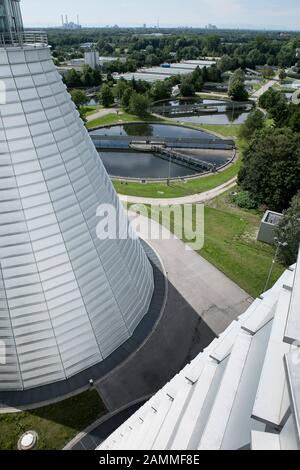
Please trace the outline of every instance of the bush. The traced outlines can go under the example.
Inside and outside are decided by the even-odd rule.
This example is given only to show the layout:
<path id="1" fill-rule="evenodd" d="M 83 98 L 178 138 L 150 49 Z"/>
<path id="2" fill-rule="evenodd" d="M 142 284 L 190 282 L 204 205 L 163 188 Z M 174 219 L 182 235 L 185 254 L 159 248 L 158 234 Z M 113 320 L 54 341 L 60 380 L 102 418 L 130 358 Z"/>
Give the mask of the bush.
<path id="1" fill-rule="evenodd" d="M 70 92 L 71 96 L 72 99 L 78 109 L 82 106 L 86 105 L 89 101 L 89 99 L 85 92 L 82 91 L 77 89 L 75 89 Z"/>
<path id="2" fill-rule="evenodd" d="M 242 191 L 233 196 L 233 202 L 238 206 L 241 208 L 250 210 L 251 209 L 255 209 L 257 208 L 257 204 L 254 200 L 251 195 L 248 191 Z"/>
<path id="3" fill-rule="evenodd" d="M 255 131 L 259 130 L 263 128 L 265 124 L 265 119 L 264 114 L 259 110 L 254 108 L 248 116 L 245 122 L 241 127 L 239 133 L 240 137 L 244 138 L 248 140 L 251 139 Z"/>
<path id="4" fill-rule="evenodd" d="M 288 104 L 285 95 L 278 90 L 271 88 L 263 94 L 259 99 L 259 106 L 264 109 L 268 111 L 268 115 L 274 120 L 276 125 L 281 126 L 285 126 L 289 117 L 289 113 Z"/>
<path id="5" fill-rule="evenodd" d="M 243 190 L 249 192 L 258 205 L 264 204 L 272 210 L 280 212 L 289 207 L 291 200 L 299 189 L 300 173 L 300 134 L 294 133 L 291 129 L 285 128 L 279 129 L 265 128 L 255 132 L 252 138 L 247 145 L 243 152 L 243 164 L 239 172 L 238 179 L 238 183 Z"/>
<path id="6" fill-rule="evenodd" d="M 245 86 L 245 76 L 244 72 L 240 69 L 239 69 L 234 72 L 230 78 L 229 83 L 228 94 L 231 99 L 238 101 L 242 101 L 247 100 L 249 96 Z"/>
<path id="7" fill-rule="evenodd" d="M 182 82 L 180 88 L 181 95 L 184 97 L 191 97 L 195 95 L 195 88 L 193 84 L 190 80 L 189 78 L 185 78 Z"/>
<path id="8" fill-rule="evenodd" d="M 142 117 L 143 117 L 147 116 L 149 108 L 150 102 L 149 98 L 147 96 L 133 92 L 130 99 L 129 108 L 130 113 L 137 116 Z"/>
<path id="9" fill-rule="evenodd" d="M 112 90 L 112 89 L 109 85 L 105 84 L 103 84 L 101 89 L 99 93 L 97 94 L 97 98 L 101 104 L 105 107 L 110 107 L 114 102 L 114 96 Z"/>
<path id="10" fill-rule="evenodd" d="M 282 262 L 286 265 L 290 265 L 296 262 L 299 248 L 300 240 L 300 190 L 294 197 L 289 208 L 284 213 L 284 215 L 279 224 L 276 230 L 278 239 L 280 243 L 279 253 L 279 257 Z"/>

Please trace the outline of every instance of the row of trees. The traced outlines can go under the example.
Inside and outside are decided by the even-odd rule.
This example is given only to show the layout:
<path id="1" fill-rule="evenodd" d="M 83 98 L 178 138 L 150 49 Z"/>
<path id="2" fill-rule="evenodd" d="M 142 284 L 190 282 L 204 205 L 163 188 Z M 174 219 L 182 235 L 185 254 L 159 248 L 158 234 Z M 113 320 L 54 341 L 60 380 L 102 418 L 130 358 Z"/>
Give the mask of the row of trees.
<path id="1" fill-rule="evenodd" d="M 276 32 L 260 34 L 255 32 L 221 31 L 213 34 L 202 30 L 161 30 L 162 36 L 151 35 L 153 30 L 146 31 L 117 28 L 113 29 L 84 29 L 76 31 L 69 31 L 49 30 L 49 40 L 54 49 L 61 57 L 64 49 L 73 54 L 75 48 L 80 49 L 80 44 L 86 42 L 94 42 L 101 55 L 125 56 L 137 62 L 138 66 L 147 65 L 156 65 L 165 61 L 194 59 L 205 55 L 222 56 L 221 71 L 234 70 L 240 67 L 253 67 L 266 64 L 285 67 L 293 65 L 296 61 L 295 52 L 296 48 L 300 46 L 299 34 L 295 33 L 283 36 Z"/>
<path id="2" fill-rule="evenodd" d="M 63 78 L 64 82 L 68 88 L 74 88 L 89 87 L 100 86 L 103 80 L 101 71 L 100 67 L 93 69 L 88 66 L 84 66 L 81 72 L 74 69 L 71 69 L 64 74 Z"/>
<path id="3" fill-rule="evenodd" d="M 281 127 L 287 126 L 295 132 L 300 132 L 300 106 L 293 103 L 289 103 L 286 98 L 285 94 L 278 90 L 271 88 L 259 98 L 259 106 L 267 111 L 269 118 L 273 119 L 276 126 Z"/>
<path id="4" fill-rule="evenodd" d="M 300 238 L 300 112 L 299 105 L 288 103 L 283 94 L 278 90 L 270 89 L 261 97 L 259 104 L 267 113 L 266 117 L 262 111 L 257 109 L 251 112 L 245 124 L 241 127 L 240 136 L 247 141 L 243 153 L 243 164 L 238 176 L 238 182 L 242 189 L 247 195 L 247 203 L 251 202 L 253 207 L 264 206 L 272 210 L 284 212 L 284 216 L 278 228 L 277 233 L 278 239 L 285 244 L 280 246 L 280 252 L 281 260 L 288 265 L 295 262 L 299 248 Z"/>
<path id="5" fill-rule="evenodd" d="M 110 107 L 116 102 L 122 106 L 124 110 L 138 116 L 143 117 L 147 115 L 149 109 L 150 101 L 149 92 L 150 88 L 146 82 L 136 81 L 127 82 L 124 80 L 120 80 L 114 88 L 110 83 L 105 83 L 101 86 L 100 91 L 96 94 L 97 101 L 105 107 Z M 89 99 L 87 95 L 84 91 L 77 89 L 72 89 L 71 93 L 72 99 L 80 112 L 82 107 L 88 103 Z M 82 111 L 81 113 L 82 117 L 84 118 Z"/>
<path id="6" fill-rule="evenodd" d="M 290 129 L 286 127 L 282 128 L 274 128 L 264 127 L 253 134 L 243 154 L 243 165 L 239 175 L 239 183 L 243 189 L 251 193 L 253 200 L 259 205 L 265 205 L 271 209 L 279 212 L 288 208 L 292 198 L 299 189 L 300 179 L 300 133 L 295 133 Z"/>
<path id="7" fill-rule="evenodd" d="M 207 81 L 219 81 L 221 78 L 219 69 L 213 65 L 213 67 L 200 69 L 198 66 L 191 74 L 183 76 L 174 76 L 162 81 L 156 81 L 151 84 L 145 81 L 132 79 L 130 82 L 120 78 L 116 83 L 112 77 L 108 76 L 106 82 L 102 83 L 102 80 L 93 84 L 95 85 L 102 84 L 100 90 L 97 94 L 97 101 L 105 107 L 111 107 L 115 102 L 127 111 L 138 116 L 145 116 L 149 109 L 150 104 L 157 101 L 171 98 L 173 87 L 177 85 L 180 87 L 180 92 L 183 97 L 192 97 L 197 92 L 202 90 L 203 84 Z M 71 91 L 73 100 L 78 108 L 85 105 L 89 100 L 84 92 L 76 88 Z M 78 72 L 74 71 L 67 74 L 65 81 L 69 87 L 73 87 L 77 83 L 82 85 L 83 81 L 83 76 Z"/>

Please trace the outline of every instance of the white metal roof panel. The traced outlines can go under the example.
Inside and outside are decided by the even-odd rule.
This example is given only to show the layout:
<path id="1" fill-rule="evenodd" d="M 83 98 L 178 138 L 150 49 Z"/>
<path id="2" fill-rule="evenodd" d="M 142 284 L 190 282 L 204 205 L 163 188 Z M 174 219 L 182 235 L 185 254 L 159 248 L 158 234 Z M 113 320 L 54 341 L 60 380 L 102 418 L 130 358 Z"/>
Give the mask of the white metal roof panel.
<path id="1" fill-rule="evenodd" d="M 251 336 L 245 333 L 241 333 L 237 339 L 228 360 L 227 366 L 218 391 L 211 413 L 209 417 L 199 446 L 199 450 L 216 450 L 221 449 L 222 443 L 235 398 L 243 372 L 248 354 L 250 349 L 252 338 Z"/>
<path id="2" fill-rule="evenodd" d="M 281 450 L 280 444 L 280 440 L 279 435 L 264 432 L 258 431 L 252 431 L 251 434 L 251 449 L 255 451 L 259 451 L 268 450 L 277 451 Z"/>
<path id="3" fill-rule="evenodd" d="M 300 265 L 299 263 L 296 269 L 295 268 L 294 288 L 292 293 L 290 307 L 284 336 L 284 340 L 290 343 L 298 342 L 300 345 Z"/>
<path id="4" fill-rule="evenodd" d="M 264 363 L 255 401 L 252 414 L 254 418 L 279 426 L 287 411 L 282 407 L 285 387 L 286 387 L 286 379 L 283 364 L 283 356 L 290 351 L 290 345 L 283 343 L 283 337 L 290 299 L 290 292 L 285 289 L 281 289 L 280 295 L 276 309 L 275 317 L 273 322 L 272 329 Z"/>

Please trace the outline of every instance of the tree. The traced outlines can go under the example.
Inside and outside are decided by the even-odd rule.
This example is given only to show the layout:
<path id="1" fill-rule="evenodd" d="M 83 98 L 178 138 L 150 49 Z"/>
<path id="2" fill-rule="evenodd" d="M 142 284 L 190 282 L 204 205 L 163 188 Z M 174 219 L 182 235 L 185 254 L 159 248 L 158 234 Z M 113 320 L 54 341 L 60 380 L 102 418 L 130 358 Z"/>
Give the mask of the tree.
<path id="1" fill-rule="evenodd" d="M 279 78 L 281 81 L 285 79 L 287 76 L 287 75 L 284 69 L 281 69 L 279 72 Z"/>
<path id="2" fill-rule="evenodd" d="M 235 80 L 230 82 L 228 92 L 229 97 L 233 100 L 238 101 L 243 101 L 248 99 L 248 93 L 246 89 L 244 84 L 239 81 Z"/>
<path id="3" fill-rule="evenodd" d="M 234 72 L 230 78 L 229 83 L 228 94 L 230 98 L 236 101 L 243 101 L 248 99 L 248 93 L 245 86 L 245 76 L 244 72 L 240 69 L 239 69 Z"/>
<path id="4" fill-rule="evenodd" d="M 294 134 L 291 129 L 286 128 L 278 129 L 268 128 L 256 131 L 246 148 L 243 157 L 243 165 L 239 173 L 238 180 L 240 185 L 244 190 L 249 191 L 255 201 L 259 204 L 264 204 L 271 209 L 280 212 L 288 207 L 292 198 L 299 189 L 300 173 L 300 134 Z"/>
<path id="5" fill-rule="evenodd" d="M 191 97 L 195 95 L 195 88 L 192 82 L 189 78 L 185 78 L 182 82 L 180 87 L 181 95 L 184 97 Z"/>
<path id="6" fill-rule="evenodd" d="M 157 81 L 152 84 L 150 92 L 153 101 L 157 101 L 161 100 L 168 99 L 171 97 L 171 93 L 172 87 L 167 81 Z"/>
<path id="7" fill-rule="evenodd" d="M 141 117 L 145 117 L 148 113 L 150 102 L 148 97 L 144 95 L 133 92 L 131 98 L 130 97 L 129 109 L 130 113 L 137 116 Z"/>
<path id="8" fill-rule="evenodd" d="M 276 90 L 272 87 L 271 86 L 259 99 L 259 106 L 264 109 L 268 111 L 272 109 L 271 108 L 275 106 L 278 101 L 281 100 L 281 95 L 280 91 Z"/>
<path id="9" fill-rule="evenodd" d="M 244 73 L 243 69 L 240 68 L 236 70 L 233 75 L 234 79 L 240 80 L 242 82 L 246 81 L 245 80 L 245 71 Z"/>
<path id="10" fill-rule="evenodd" d="M 288 122 L 289 127 L 295 132 L 300 133 L 300 109 L 299 105 L 290 104 L 288 107 L 289 108 L 290 116 Z"/>
<path id="11" fill-rule="evenodd" d="M 201 70 L 199 66 L 197 66 L 195 70 L 192 72 L 191 76 L 191 80 L 196 91 L 199 92 L 202 90 L 204 83 L 203 75 Z"/>
<path id="12" fill-rule="evenodd" d="M 233 59 L 228 55 L 223 55 L 218 63 L 218 67 L 222 73 L 223 72 L 224 72 L 234 69 L 236 64 L 235 60 Z"/>
<path id="13" fill-rule="evenodd" d="M 133 88 L 137 93 L 141 94 L 145 94 L 149 92 L 151 87 L 151 85 L 147 82 L 144 80 L 137 80 L 131 82 L 134 83 L 134 87 Z"/>
<path id="14" fill-rule="evenodd" d="M 287 265 L 291 265 L 296 262 L 299 250 L 300 238 L 300 192 L 299 190 L 292 200 L 290 207 L 285 211 L 283 217 L 280 222 L 276 230 L 276 234 L 279 242 L 279 256 L 282 262 Z"/>
<path id="15" fill-rule="evenodd" d="M 155 54 L 148 54 L 146 58 L 145 65 L 150 66 L 156 66 L 160 65 L 161 62 L 160 57 L 159 57 Z"/>
<path id="16" fill-rule="evenodd" d="M 114 102 L 114 96 L 111 87 L 106 84 L 104 84 L 101 88 L 100 92 L 97 95 L 98 99 L 104 107 L 110 107 Z"/>
<path id="17" fill-rule="evenodd" d="M 77 108 L 81 108 L 79 107 L 82 106 L 86 105 L 89 101 L 89 99 L 85 92 L 82 91 L 77 89 L 75 89 L 70 92 L 72 99 L 75 104 Z"/>
<path id="18" fill-rule="evenodd" d="M 128 87 L 124 92 L 123 96 L 121 100 L 121 106 L 127 111 L 129 110 L 130 102 L 131 97 L 134 92 L 132 88 Z"/>
<path id="19" fill-rule="evenodd" d="M 208 35 L 205 39 L 205 45 L 208 51 L 212 53 L 217 52 L 218 52 L 221 44 L 221 37 L 215 34 L 211 34 L 213 35 Z"/>
<path id="20" fill-rule="evenodd" d="M 64 76 L 63 78 L 65 83 L 68 88 L 72 88 L 81 87 L 82 85 L 81 74 L 74 69 L 70 69 L 72 70 L 67 71 Z"/>
<path id="21" fill-rule="evenodd" d="M 215 65 L 213 65 L 207 69 L 207 80 L 213 82 L 220 82 L 222 81 L 222 77 L 220 69 Z"/>
<path id="22" fill-rule="evenodd" d="M 100 67 L 95 67 L 97 68 L 92 69 L 92 74 L 93 86 L 99 86 L 101 85 L 103 80 L 102 81 L 102 76 Z"/>
<path id="23" fill-rule="evenodd" d="M 269 115 L 275 122 L 277 126 L 285 125 L 289 117 L 289 113 L 288 104 L 286 98 L 283 93 L 278 90 L 271 88 L 261 96 L 259 100 L 259 104 L 262 108 L 267 110 Z"/>
<path id="24" fill-rule="evenodd" d="M 93 70 L 90 66 L 84 65 L 81 75 L 82 84 L 87 87 L 90 87 L 94 85 L 94 79 Z"/>
<path id="25" fill-rule="evenodd" d="M 247 55 L 246 62 L 247 60 L 247 65 L 250 67 L 254 67 L 257 65 L 265 63 L 265 55 L 262 53 L 257 49 L 252 49 Z"/>
<path id="26" fill-rule="evenodd" d="M 121 101 L 123 97 L 125 92 L 129 87 L 129 86 L 126 81 L 122 78 L 118 80 L 116 85 L 114 88 L 113 92 L 115 97 L 120 101 Z"/>
<path id="27" fill-rule="evenodd" d="M 245 139 L 250 140 L 255 132 L 255 131 L 259 130 L 263 128 L 265 123 L 265 118 L 263 112 L 257 109 L 255 109 L 251 111 L 251 112 L 248 116 L 244 124 L 241 126 L 239 136 Z"/>
<path id="28" fill-rule="evenodd" d="M 275 72 L 274 71 L 271 67 L 266 66 L 261 70 L 262 76 L 266 79 L 270 79 L 274 77 L 275 76 Z"/>

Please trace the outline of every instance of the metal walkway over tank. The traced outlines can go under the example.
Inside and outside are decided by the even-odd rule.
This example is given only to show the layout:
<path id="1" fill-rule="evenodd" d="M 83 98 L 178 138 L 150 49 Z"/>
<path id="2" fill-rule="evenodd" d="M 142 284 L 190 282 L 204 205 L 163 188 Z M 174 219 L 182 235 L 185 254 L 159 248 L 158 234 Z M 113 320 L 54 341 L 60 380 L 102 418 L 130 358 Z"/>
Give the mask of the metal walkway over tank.
<path id="1" fill-rule="evenodd" d="M 154 137 L 144 136 L 102 135 L 94 134 L 91 131 L 90 136 L 94 144 L 97 149 L 128 149 L 133 144 L 158 145 L 173 148 L 207 149 L 230 150 L 235 147 L 235 142 L 231 139 L 222 139 L 213 136 L 210 138 L 194 138 Z"/>

